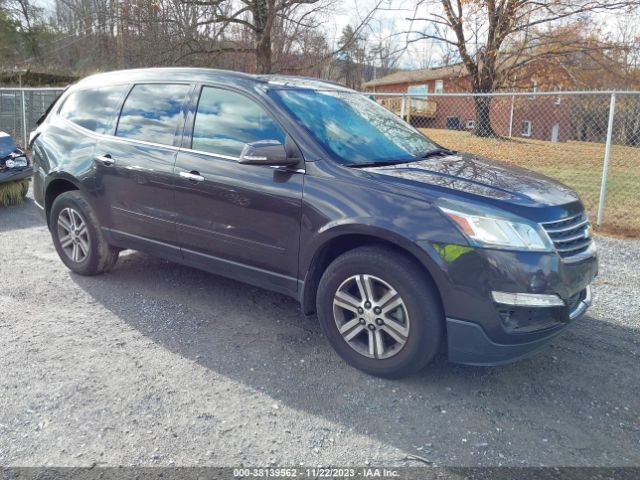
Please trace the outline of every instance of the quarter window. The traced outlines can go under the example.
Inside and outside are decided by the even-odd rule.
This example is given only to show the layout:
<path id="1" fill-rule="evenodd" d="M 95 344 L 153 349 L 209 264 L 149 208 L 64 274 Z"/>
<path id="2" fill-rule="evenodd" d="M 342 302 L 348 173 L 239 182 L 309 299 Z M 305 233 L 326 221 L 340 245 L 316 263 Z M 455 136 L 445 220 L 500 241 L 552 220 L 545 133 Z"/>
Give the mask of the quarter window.
<path id="1" fill-rule="evenodd" d="M 264 140 L 276 140 L 284 144 L 285 134 L 276 123 L 262 107 L 246 96 L 227 90 L 210 87 L 203 87 L 200 97 L 194 123 L 192 145 L 192 149 L 216 154 L 236 157 L 240 156 L 242 150 L 246 143 Z"/>
<path id="2" fill-rule="evenodd" d="M 114 120 L 117 116 L 117 112 L 120 106 L 122 97 L 127 87 L 126 85 L 114 85 L 116 86 L 101 87 L 93 89 L 81 90 L 71 93 L 64 102 L 60 110 L 59 115 L 68 120 L 82 127 L 95 132 L 103 134 L 112 134 Z"/>
<path id="3" fill-rule="evenodd" d="M 124 104 L 117 127 L 116 136 L 168 145 L 172 145 L 181 114 L 182 105 L 190 87 L 186 85 L 162 84 L 140 84 L 135 86 L 129 94 Z"/>

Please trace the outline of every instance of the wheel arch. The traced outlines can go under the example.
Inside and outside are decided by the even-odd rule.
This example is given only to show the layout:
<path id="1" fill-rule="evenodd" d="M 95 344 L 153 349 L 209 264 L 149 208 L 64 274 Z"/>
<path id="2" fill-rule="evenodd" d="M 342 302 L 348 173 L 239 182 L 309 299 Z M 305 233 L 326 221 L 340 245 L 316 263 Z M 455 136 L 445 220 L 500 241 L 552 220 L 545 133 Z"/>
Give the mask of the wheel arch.
<path id="1" fill-rule="evenodd" d="M 363 230 L 359 227 L 347 228 L 342 227 L 332 232 L 325 232 L 322 241 L 316 242 L 309 260 L 301 264 L 304 275 L 304 282 L 300 292 L 300 302 L 303 312 L 308 315 L 314 313 L 316 308 L 316 295 L 321 276 L 329 264 L 339 256 L 350 250 L 367 245 L 379 245 L 406 254 L 415 260 L 432 282 L 442 305 L 443 299 L 439 267 L 426 251 L 408 239 L 394 232 L 384 229 L 378 228 Z"/>
<path id="2" fill-rule="evenodd" d="M 45 190 L 44 207 L 48 228 L 50 221 L 50 216 L 51 208 L 55 199 L 61 194 L 70 191 L 80 190 L 80 187 L 74 181 L 67 177 L 56 177 L 48 183 Z"/>

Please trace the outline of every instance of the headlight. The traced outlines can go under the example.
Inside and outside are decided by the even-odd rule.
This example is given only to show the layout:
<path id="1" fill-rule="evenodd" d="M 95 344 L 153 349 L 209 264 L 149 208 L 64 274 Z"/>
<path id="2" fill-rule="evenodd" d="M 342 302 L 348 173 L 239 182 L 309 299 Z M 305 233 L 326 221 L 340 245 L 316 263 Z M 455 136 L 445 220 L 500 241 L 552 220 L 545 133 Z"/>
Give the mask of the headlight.
<path id="1" fill-rule="evenodd" d="M 14 157 L 14 158 L 6 160 L 5 164 L 7 168 L 22 167 L 26 167 L 27 165 L 27 161 L 26 157 Z"/>
<path id="2" fill-rule="evenodd" d="M 440 210 L 456 223 L 456 224 L 475 246 L 484 247 L 495 247 L 516 250 L 539 251 L 553 251 L 553 245 L 546 233 L 536 224 L 513 218 L 509 218 L 507 213 L 504 218 L 493 213 L 482 213 L 468 210 L 464 208 L 459 208 L 447 206 L 439 206 Z"/>

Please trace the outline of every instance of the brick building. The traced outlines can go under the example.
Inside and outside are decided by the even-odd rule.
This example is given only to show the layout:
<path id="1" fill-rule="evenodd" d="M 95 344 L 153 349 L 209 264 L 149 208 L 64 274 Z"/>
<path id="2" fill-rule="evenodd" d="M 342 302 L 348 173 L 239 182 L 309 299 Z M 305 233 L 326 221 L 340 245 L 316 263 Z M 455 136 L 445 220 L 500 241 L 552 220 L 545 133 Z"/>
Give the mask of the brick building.
<path id="1" fill-rule="evenodd" d="M 401 106 L 401 97 L 377 97 L 378 101 L 397 113 L 402 115 L 414 125 L 421 128 L 442 128 L 461 130 L 472 130 L 475 126 L 476 117 L 474 99 L 470 96 L 448 96 L 447 94 L 471 92 L 471 81 L 463 64 L 456 64 L 449 66 L 419 70 L 398 72 L 367 82 L 363 86 L 365 91 L 379 93 L 403 93 L 419 96 Z M 497 135 L 529 138 L 558 142 L 566 141 L 571 133 L 568 102 L 559 96 L 554 95 L 522 96 L 507 96 L 493 97 L 490 112 L 492 126 Z M 536 80 L 536 74 L 529 75 L 521 71 L 523 77 L 517 83 L 519 90 L 529 91 L 560 89 L 568 75 L 562 68 L 556 68 L 551 76 L 548 71 L 539 74 L 542 79 Z M 555 82 L 549 81 L 553 77 Z"/>

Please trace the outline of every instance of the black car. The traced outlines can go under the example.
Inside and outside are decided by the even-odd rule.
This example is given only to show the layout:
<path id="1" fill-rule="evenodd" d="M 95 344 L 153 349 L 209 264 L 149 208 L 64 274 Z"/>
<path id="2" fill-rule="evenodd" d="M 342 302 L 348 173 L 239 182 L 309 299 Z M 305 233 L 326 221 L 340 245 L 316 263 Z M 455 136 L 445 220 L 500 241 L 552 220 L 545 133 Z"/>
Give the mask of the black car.
<path id="1" fill-rule="evenodd" d="M 0 205 L 9 206 L 22 201 L 28 192 L 29 180 L 32 174 L 32 168 L 28 159 L 24 151 L 17 146 L 12 136 L 5 132 L 0 131 Z"/>
<path id="2" fill-rule="evenodd" d="M 260 76 L 211 70 L 181 68 L 122 71 L 90 76 L 67 90 L 32 136 L 35 199 L 44 209 L 55 246 L 63 262 L 78 274 L 93 275 L 112 268 L 121 249 L 136 249 L 298 298 L 305 314 L 316 311 L 323 330 L 336 351 L 353 366 L 375 375 L 398 376 L 424 367 L 442 346 L 451 361 L 475 365 L 496 365 L 518 359 L 540 349 L 586 310 L 591 301 L 589 285 L 597 273 L 597 257 L 584 208 L 575 192 L 555 181 L 514 166 L 444 149 L 367 97 L 332 83 L 296 77 Z"/>

